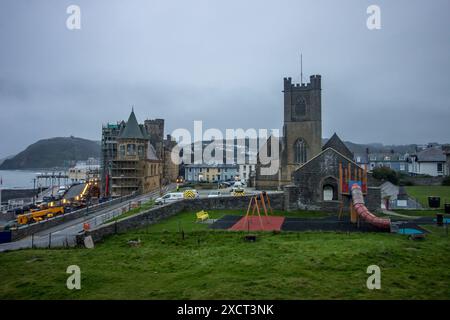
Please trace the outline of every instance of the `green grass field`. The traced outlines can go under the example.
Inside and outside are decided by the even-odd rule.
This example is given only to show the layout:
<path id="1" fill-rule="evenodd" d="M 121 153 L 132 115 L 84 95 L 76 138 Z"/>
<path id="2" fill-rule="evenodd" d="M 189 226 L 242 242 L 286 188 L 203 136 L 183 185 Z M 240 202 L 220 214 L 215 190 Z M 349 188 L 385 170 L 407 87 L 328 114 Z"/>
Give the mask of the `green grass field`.
<path id="1" fill-rule="evenodd" d="M 430 227 L 431 232 L 425 241 L 412 241 L 401 235 L 375 233 L 340 233 L 328 232 L 280 233 L 259 233 L 257 242 L 251 244 L 242 240 L 245 233 L 207 230 L 207 225 L 194 223 L 194 212 L 185 212 L 155 225 L 131 232 L 110 237 L 92 249 L 39 249 L 0 253 L 0 299 L 450 299 L 450 240 L 442 228 Z M 370 290 L 366 289 L 367 266 L 377 264 L 382 269 L 382 290 Z M 74 263 L 81 268 L 81 290 L 67 290 L 66 285 L 66 268 Z M 133 239 L 141 239 L 140 247 L 130 247 L 127 242 Z M 225 212 L 209 212 L 213 218 L 220 217 Z M 312 213 L 302 213 L 306 217 Z"/>
<path id="2" fill-rule="evenodd" d="M 406 189 L 408 195 L 418 200 L 424 207 L 428 207 L 428 196 L 439 196 L 441 199 L 441 207 L 443 208 L 445 202 L 450 203 L 450 186 L 407 186 Z"/>
<path id="3" fill-rule="evenodd" d="M 106 223 L 122 219 L 123 218 L 137 214 L 145 210 L 152 208 L 155 204 L 154 205 L 154 200 L 150 200 L 142 204 L 138 207 L 127 211 L 118 216 L 115 217 L 105 222 Z"/>

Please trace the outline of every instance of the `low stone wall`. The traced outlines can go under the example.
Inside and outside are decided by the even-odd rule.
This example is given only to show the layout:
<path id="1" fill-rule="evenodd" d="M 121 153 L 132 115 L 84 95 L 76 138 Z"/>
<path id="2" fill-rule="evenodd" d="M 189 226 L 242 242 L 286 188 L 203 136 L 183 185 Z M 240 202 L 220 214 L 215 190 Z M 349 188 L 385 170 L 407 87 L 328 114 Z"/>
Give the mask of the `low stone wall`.
<path id="1" fill-rule="evenodd" d="M 98 227 L 77 236 L 77 243 L 82 244 L 85 236 L 91 236 L 95 243 L 110 235 L 124 232 L 153 224 L 161 220 L 175 215 L 183 211 L 195 211 L 216 209 L 231 210 L 241 210 L 245 212 L 249 203 L 251 196 L 232 197 L 228 196 L 226 197 L 205 198 L 193 199 L 187 199 L 155 207 L 135 215 L 118 220 Z M 283 192 L 269 194 L 272 209 L 277 210 L 283 210 Z"/>
<path id="2" fill-rule="evenodd" d="M 443 179 L 445 178 L 441 177 L 430 177 L 416 176 L 412 176 L 410 177 L 404 178 L 404 182 L 410 182 L 414 185 L 421 186 L 433 186 L 442 185 Z"/>
<path id="3" fill-rule="evenodd" d="M 95 205 L 89 207 L 89 209 L 85 208 L 75 211 L 71 212 L 38 222 L 31 224 L 19 227 L 11 230 L 11 240 L 14 241 L 19 239 L 24 238 L 33 234 L 56 226 L 66 222 L 80 218 L 86 215 L 86 213 L 94 213 L 105 208 L 105 207 L 117 204 L 121 202 L 127 201 L 135 197 L 133 194 L 128 196 L 124 196 L 122 199 L 118 198 L 110 201 Z"/>
<path id="4" fill-rule="evenodd" d="M 289 185 L 284 187 L 284 207 L 286 211 L 294 211 L 299 209 L 304 210 L 320 211 L 327 212 L 331 212 L 338 213 L 341 207 L 341 200 L 325 201 L 319 201 L 306 203 L 302 203 L 299 197 L 299 188 L 294 185 Z M 381 187 L 368 187 L 368 192 L 365 198 L 366 205 L 369 210 L 374 212 L 381 209 Z M 343 204 L 343 209 L 348 212 L 350 203 L 350 197 L 347 196 L 342 198 Z"/>

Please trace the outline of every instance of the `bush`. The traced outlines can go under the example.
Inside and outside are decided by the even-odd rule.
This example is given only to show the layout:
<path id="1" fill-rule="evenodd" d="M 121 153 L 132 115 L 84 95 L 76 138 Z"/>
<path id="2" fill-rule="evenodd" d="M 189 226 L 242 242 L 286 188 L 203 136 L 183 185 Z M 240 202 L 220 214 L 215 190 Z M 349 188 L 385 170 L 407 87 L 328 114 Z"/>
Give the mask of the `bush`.
<path id="1" fill-rule="evenodd" d="M 450 177 L 445 177 L 442 182 L 442 186 L 450 186 Z"/>
<path id="2" fill-rule="evenodd" d="M 399 181 L 399 178 L 397 172 L 387 167 L 379 167 L 372 170 L 372 176 L 376 179 L 384 181 L 388 181 L 396 185 L 398 185 Z"/>

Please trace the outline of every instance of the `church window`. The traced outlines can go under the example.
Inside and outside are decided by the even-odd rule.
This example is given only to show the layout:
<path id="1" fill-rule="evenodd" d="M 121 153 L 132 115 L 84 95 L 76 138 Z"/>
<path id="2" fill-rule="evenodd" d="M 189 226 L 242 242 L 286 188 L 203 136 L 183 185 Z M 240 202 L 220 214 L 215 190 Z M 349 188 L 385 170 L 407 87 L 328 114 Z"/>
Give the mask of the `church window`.
<path id="1" fill-rule="evenodd" d="M 303 139 L 299 139 L 295 142 L 294 147 L 294 159 L 295 163 L 301 164 L 306 162 L 307 160 L 307 147 L 305 142 Z"/>

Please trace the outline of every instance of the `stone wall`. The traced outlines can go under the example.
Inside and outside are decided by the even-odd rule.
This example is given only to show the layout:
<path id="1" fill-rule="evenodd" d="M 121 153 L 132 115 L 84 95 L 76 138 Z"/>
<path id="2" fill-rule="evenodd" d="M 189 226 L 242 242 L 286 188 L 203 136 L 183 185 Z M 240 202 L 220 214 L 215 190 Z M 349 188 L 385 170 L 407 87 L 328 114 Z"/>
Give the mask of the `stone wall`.
<path id="1" fill-rule="evenodd" d="M 183 211 L 195 211 L 216 209 L 231 210 L 242 210 L 242 212 L 246 212 L 251 196 L 232 197 L 229 196 L 225 197 L 207 198 L 191 199 L 187 199 L 155 207 L 135 215 L 102 225 L 89 231 L 84 232 L 77 237 L 77 242 L 82 243 L 85 236 L 91 236 L 95 243 L 110 235 L 124 232 L 153 224 L 161 220 L 175 215 Z M 283 201 L 284 197 L 282 192 L 278 192 L 269 194 L 272 209 L 277 210 L 283 210 Z"/>
<path id="2" fill-rule="evenodd" d="M 442 185 L 443 177 L 430 177 L 416 176 L 412 176 L 404 179 L 405 182 L 409 182 L 408 181 L 415 185 L 420 186 L 429 186 Z"/>

